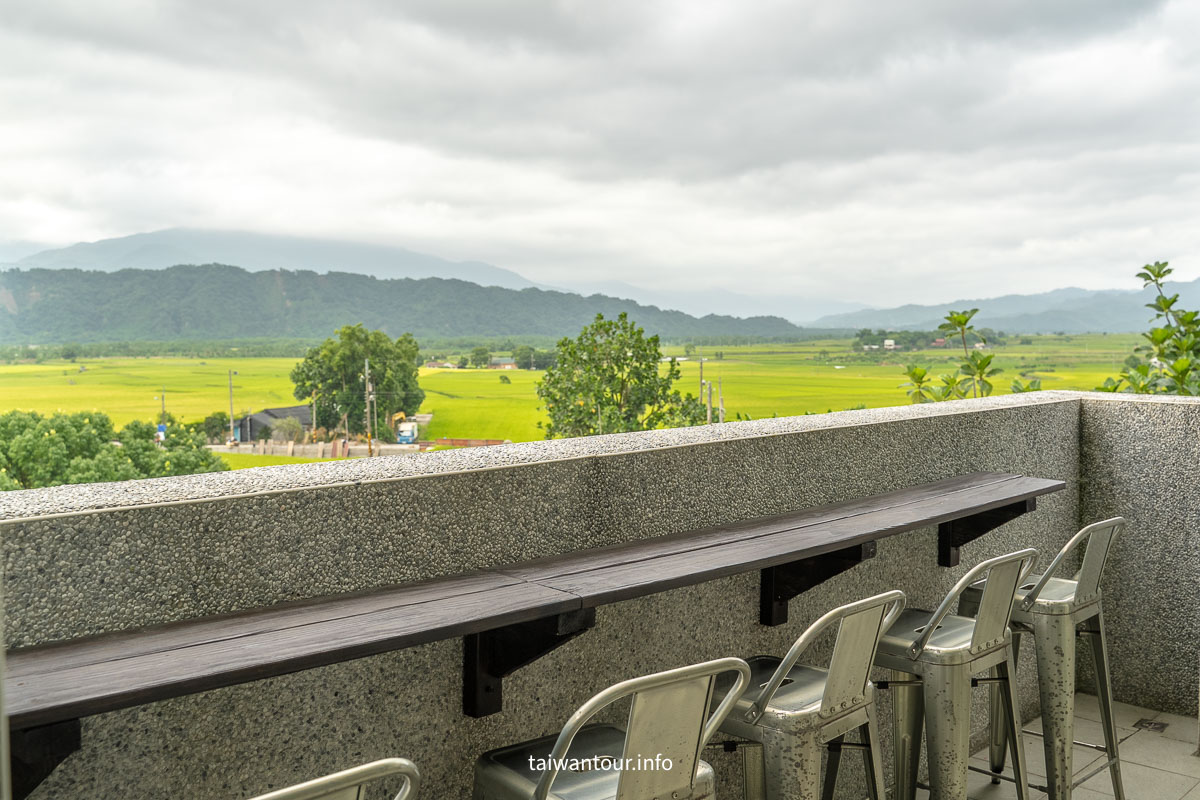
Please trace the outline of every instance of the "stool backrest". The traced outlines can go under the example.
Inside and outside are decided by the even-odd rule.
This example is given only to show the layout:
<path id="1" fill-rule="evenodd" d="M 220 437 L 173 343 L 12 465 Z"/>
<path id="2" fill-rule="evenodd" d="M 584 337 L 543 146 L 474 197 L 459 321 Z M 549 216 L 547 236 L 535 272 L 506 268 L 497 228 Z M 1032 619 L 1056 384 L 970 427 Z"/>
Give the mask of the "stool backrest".
<path id="1" fill-rule="evenodd" d="M 252 800 L 357 800 L 361 798 L 364 785 L 373 781 L 392 776 L 402 776 L 404 782 L 393 800 L 414 800 L 420 777 L 417 767 L 410 760 L 399 758 L 388 758 L 362 765 L 259 796 Z"/>
<path id="2" fill-rule="evenodd" d="M 1068 556 L 1085 541 L 1086 546 L 1080 570 L 1073 578 L 1078 582 L 1074 598 L 1077 603 L 1093 600 L 1099 594 L 1102 575 L 1113 542 L 1126 526 L 1126 520 L 1120 516 L 1088 525 L 1073 536 L 1059 552 L 1048 566 L 1038 581 L 1024 597 L 1023 606 L 1026 610 L 1031 607 L 1046 584 L 1054 575 Z"/>
<path id="3" fill-rule="evenodd" d="M 540 778 L 533 794 L 534 800 L 547 800 L 554 780 L 575 736 L 589 720 L 606 707 L 626 697 L 632 698 L 622 758 L 630 768 L 620 770 L 615 800 L 637 800 L 690 796 L 702 747 L 715 733 L 747 686 L 751 675 L 747 662 L 737 658 L 724 658 L 620 682 L 596 695 L 579 708 L 566 723 L 548 758 L 549 767 Z M 735 684 L 712 714 L 708 715 L 716 676 L 729 671 L 737 672 Z"/>
<path id="4" fill-rule="evenodd" d="M 970 648 L 973 652 L 1005 637 L 1009 624 L 1016 591 L 1021 582 L 1032 568 L 1037 555 L 1036 549 L 1028 548 L 981 562 L 970 570 L 958 581 L 935 611 L 925 629 L 910 649 L 909 656 L 917 659 L 945 617 L 957 603 L 961 595 L 969 586 L 981 580 L 986 580 L 975 620 Z"/>
<path id="5" fill-rule="evenodd" d="M 747 714 L 752 723 L 759 719 L 800 657 L 826 629 L 835 624 L 839 625 L 833 653 L 830 660 L 820 712 L 826 715 L 864 701 L 869 674 L 879 639 L 903 609 L 906 597 L 900 590 L 893 590 L 833 609 L 814 622 L 793 644 Z"/>

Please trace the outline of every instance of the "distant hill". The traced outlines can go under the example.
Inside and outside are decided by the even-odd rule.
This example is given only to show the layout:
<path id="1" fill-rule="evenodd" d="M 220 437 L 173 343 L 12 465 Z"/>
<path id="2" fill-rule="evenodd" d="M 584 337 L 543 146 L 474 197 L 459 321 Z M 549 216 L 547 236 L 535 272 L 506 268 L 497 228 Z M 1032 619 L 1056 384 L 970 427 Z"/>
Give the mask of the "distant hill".
<path id="1" fill-rule="evenodd" d="M 395 335 L 408 331 L 420 337 L 573 336 L 599 312 L 610 318 L 623 311 L 648 331 L 673 340 L 730 337 L 803 340 L 815 334 L 777 317 L 694 316 L 600 295 L 587 296 L 530 288 L 515 290 L 441 278 L 385 279 L 347 273 L 277 270 L 252 272 L 233 266 L 212 264 L 153 270 L 127 269 L 111 272 L 64 269 L 11 269 L 0 273 L 0 344 L 275 337 L 324 338 L 342 325 L 360 322 Z"/>
<path id="2" fill-rule="evenodd" d="M 975 324 L 1012 333 L 1035 333 L 1134 332 L 1147 330 L 1154 313 L 1144 306 L 1154 300 L 1154 290 L 1086 290 L 1078 288 L 1066 288 L 1034 295 L 1010 295 L 994 298 L 960 300 L 938 305 L 907 305 L 889 309 L 870 309 L 824 316 L 812 322 L 814 327 L 833 328 L 908 330 L 935 330 L 948 309 L 980 308 Z M 1168 293 L 1179 293 L 1181 307 L 1192 309 L 1200 307 L 1200 279 L 1167 284 Z"/>
<path id="3" fill-rule="evenodd" d="M 469 281 L 482 285 L 521 289 L 536 285 L 515 272 L 481 262 L 456 262 L 396 247 L 244 232 L 177 228 L 71 245 L 63 248 L 42 251 L 16 260 L 15 264 L 23 268 L 70 269 L 113 271 L 124 269 L 160 269 L 176 265 L 234 264 L 254 270 L 273 269 L 356 272 L 383 278 L 417 278 L 434 277 Z"/>

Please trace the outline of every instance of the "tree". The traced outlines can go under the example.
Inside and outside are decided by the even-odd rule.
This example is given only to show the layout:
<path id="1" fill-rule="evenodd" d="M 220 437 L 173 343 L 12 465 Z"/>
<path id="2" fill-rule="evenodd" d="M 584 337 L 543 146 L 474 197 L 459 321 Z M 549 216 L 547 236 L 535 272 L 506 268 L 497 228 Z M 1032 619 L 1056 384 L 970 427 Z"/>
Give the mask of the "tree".
<path id="1" fill-rule="evenodd" d="M 462 356 L 457 364 L 460 369 L 465 369 L 469 365 L 469 361 L 466 356 Z"/>
<path id="2" fill-rule="evenodd" d="M 643 330 L 621 313 L 616 320 L 606 320 L 602 313 L 573 340 L 564 337 L 556 346 L 557 363 L 547 371 L 536 389 L 550 420 L 544 426 L 547 438 L 577 436 L 695 425 L 705 421 L 705 412 L 699 401 L 691 395 L 683 396 L 671 386 L 680 376 L 679 364 L 672 358 L 664 373 L 660 368 L 661 356 L 658 336 L 646 337 Z"/>
<path id="3" fill-rule="evenodd" d="M 500 384 L 511 384 L 511 380 L 508 376 L 504 374 L 500 374 L 499 378 Z"/>
<path id="4" fill-rule="evenodd" d="M 914 404 L 929 402 L 934 399 L 934 389 L 927 385 L 931 377 L 925 368 L 915 365 L 910 365 L 905 372 L 910 381 L 900 385 L 900 388 L 907 388 L 907 394 Z"/>
<path id="5" fill-rule="evenodd" d="M 271 438 L 277 441 L 292 442 L 298 442 L 302 440 L 303 436 L 303 427 L 299 420 L 293 417 L 285 417 L 278 420 L 271 428 Z"/>
<path id="6" fill-rule="evenodd" d="M 223 411 L 218 411 L 206 416 L 202 423 L 202 429 L 204 434 L 209 441 L 221 441 L 229 435 L 230 425 L 229 415 Z"/>
<path id="7" fill-rule="evenodd" d="M 535 352 L 533 347 L 523 345 L 516 348 L 512 351 L 512 356 L 518 368 L 534 370 L 534 360 Z"/>
<path id="8" fill-rule="evenodd" d="M 1177 306 L 1179 294 L 1165 295 L 1165 281 L 1173 271 L 1165 261 L 1144 265 L 1137 275 L 1146 287 L 1153 286 L 1157 293 L 1154 301 L 1145 306 L 1155 312 L 1154 322 L 1159 323 L 1143 334 L 1144 341 L 1125 362 L 1125 368 L 1117 379 L 1110 377 L 1096 390 L 1145 394 L 1200 395 L 1200 312 L 1184 310 Z"/>
<path id="9" fill-rule="evenodd" d="M 968 332 L 974 333 L 974 327 L 970 324 L 978 309 L 976 308 L 965 311 L 958 311 L 950 310 L 945 317 L 945 321 L 939 326 L 939 330 L 944 332 L 949 336 L 959 335 L 964 352 L 964 357 L 969 359 L 970 355 L 967 346 L 966 337 Z M 973 396 L 978 396 L 975 392 L 975 385 L 972 384 Z"/>
<path id="10" fill-rule="evenodd" d="M 161 445 L 155 441 L 156 424 L 135 420 L 115 435 L 109 418 L 102 413 L 86 412 L 72 414 L 58 413 L 45 417 L 35 412 L 12 411 L 0 416 L 0 489 L 26 489 L 76 483 L 88 483 L 228 470 L 224 461 L 204 446 L 203 434 L 191 432 L 169 417 L 166 436 Z"/>
<path id="11" fill-rule="evenodd" d="M 396 412 L 416 413 L 424 399 L 424 392 L 419 388 L 417 361 L 419 345 L 412 335 L 407 333 L 394 340 L 382 331 L 368 331 L 360 324 L 339 329 L 336 336 L 309 350 L 307 355 L 291 372 L 295 398 L 311 403 L 315 396 L 316 426 L 334 429 L 342 426 L 343 420 L 351 433 L 365 433 L 366 389 L 363 363 L 369 358 L 371 381 L 374 387 L 377 415 L 381 422 L 388 419 Z"/>
<path id="12" fill-rule="evenodd" d="M 487 366 L 491 357 L 490 351 L 486 347 L 478 346 L 471 351 L 470 358 L 471 364 L 478 368 Z"/>
<path id="13" fill-rule="evenodd" d="M 684 349 L 685 355 L 689 357 L 693 355 L 696 351 L 696 345 L 690 342 L 685 344 Z"/>

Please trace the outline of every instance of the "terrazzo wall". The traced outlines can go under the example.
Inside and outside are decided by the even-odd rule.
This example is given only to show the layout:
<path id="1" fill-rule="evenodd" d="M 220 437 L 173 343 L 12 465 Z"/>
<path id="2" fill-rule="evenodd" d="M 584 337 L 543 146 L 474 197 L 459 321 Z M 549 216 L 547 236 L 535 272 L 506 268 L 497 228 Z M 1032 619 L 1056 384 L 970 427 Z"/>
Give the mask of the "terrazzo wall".
<path id="1" fill-rule="evenodd" d="M 438 453 L 0 494 L 9 645 L 16 647 L 401 582 L 811 507 L 976 471 L 1012 472 L 1066 480 L 1068 489 L 1040 499 L 1038 509 L 964 547 L 962 568 L 939 569 L 933 528 L 881 540 L 877 557 L 791 601 L 791 622 L 776 629 L 757 625 L 758 575 L 750 573 L 599 608 L 595 628 L 505 680 L 505 711 L 479 720 L 461 714 L 461 641 L 443 642 L 84 719 L 82 750 L 68 758 L 35 793 L 34 798 L 153 797 L 240 798 L 379 757 L 402 754 L 420 764 L 429 797 L 469 797 L 472 760 L 485 749 L 556 731 L 575 708 L 599 689 L 629 677 L 718 656 L 782 652 L 808 623 L 833 606 L 889 588 L 904 589 L 912 606 L 932 608 L 969 565 L 1029 545 L 1051 554 L 1088 518 L 1124 498 L 1091 468 L 1081 495 L 1080 441 L 1092 453 L 1114 423 L 1071 392 L 1029 395 Z M 1021 667 L 1024 710 L 1037 711 L 1029 647 Z M 714 751 L 711 758 L 729 788 L 737 759 Z M 1122 698 L 1153 705 L 1136 682 L 1119 683 Z M 1183 701 L 1195 688 L 1194 670 L 1180 687 L 1162 694 Z M 844 769 L 845 796 L 854 797 L 860 769 Z M 983 692 L 975 706 L 975 730 L 982 731 Z M 1124 467 L 1102 461 L 1117 486 Z M 1172 422 L 1146 419 L 1148 435 Z M 1136 625 L 1116 611 L 1113 626 Z"/>

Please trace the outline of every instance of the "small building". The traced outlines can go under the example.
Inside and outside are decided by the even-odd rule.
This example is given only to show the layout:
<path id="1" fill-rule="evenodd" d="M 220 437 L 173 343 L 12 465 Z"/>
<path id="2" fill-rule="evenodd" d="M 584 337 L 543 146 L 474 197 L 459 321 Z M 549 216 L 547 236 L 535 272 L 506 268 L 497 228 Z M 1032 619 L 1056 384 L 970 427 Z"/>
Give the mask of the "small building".
<path id="1" fill-rule="evenodd" d="M 931 345 L 933 347 L 944 347 L 948 344 L 944 337 L 939 337 L 934 339 Z"/>
<path id="2" fill-rule="evenodd" d="M 492 357 L 487 368 L 492 369 L 514 370 L 518 368 L 514 358 L 509 357 Z"/>
<path id="3" fill-rule="evenodd" d="M 987 344 L 981 341 L 974 343 L 974 349 L 978 350 L 982 350 L 987 348 Z"/>
<path id="4" fill-rule="evenodd" d="M 288 417 L 297 419 L 305 430 L 311 430 L 313 422 L 311 405 L 298 405 L 298 406 L 270 408 L 243 417 L 235 422 L 235 439 L 240 442 L 252 442 L 257 441 L 260 433 L 264 427 L 271 428 L 281 419 Z"/>
<path id="5" fill-rule="evenodd" d="M 894 350 L 899 349 L 893 339 L 883 339 L 883 349 L 888 350 Z"/>
<path id="6" fill-rule="evenodd" d="M 880 345 L 874 345 L 868 344 L 862 346 L 864 351 L 876 350 L 880 349 Z"/>
<path id="7" fill-rule="evenodd" d="M 439 369 L 458 369 L 459 367 L 457 363 L 445 361 L 429 361 L 424 364 L 424 368 Z"/>

